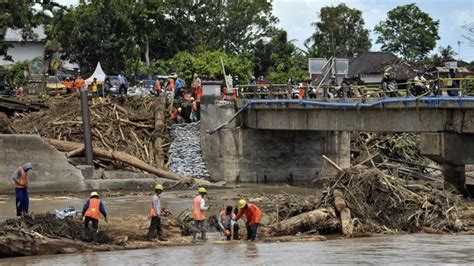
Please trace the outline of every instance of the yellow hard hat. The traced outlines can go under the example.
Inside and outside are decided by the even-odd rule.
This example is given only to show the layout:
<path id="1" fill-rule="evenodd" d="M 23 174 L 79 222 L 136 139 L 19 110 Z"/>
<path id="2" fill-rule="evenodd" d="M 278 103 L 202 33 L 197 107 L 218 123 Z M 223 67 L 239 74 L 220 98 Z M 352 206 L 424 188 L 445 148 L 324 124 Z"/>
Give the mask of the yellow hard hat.
<path id="1" fill-rule="evenodd" d="M 239 201 L 239 209 L 240 209 L 244 208 L 247 204 L 246 200 L 242 199 L 240 200 Z"/>
<path id="2" fill-rule="evenodd" d="M 97 196 L 98 198 L 99 194 L 98 193 L 94 191 L 95 192 L 91 192 L 90 197 Z"/>
<path id="3" fill-rule="evenodd" d="M 162 184 L 156 184 L 155 186 L 155 190 L 164 190 Z"/>
<path id="4" fill-rule="evenodd" d="M 207 193 L 207 192 L 206 188 L 202 187 L 201 186 L 198 190 L 199 193 Z"/>

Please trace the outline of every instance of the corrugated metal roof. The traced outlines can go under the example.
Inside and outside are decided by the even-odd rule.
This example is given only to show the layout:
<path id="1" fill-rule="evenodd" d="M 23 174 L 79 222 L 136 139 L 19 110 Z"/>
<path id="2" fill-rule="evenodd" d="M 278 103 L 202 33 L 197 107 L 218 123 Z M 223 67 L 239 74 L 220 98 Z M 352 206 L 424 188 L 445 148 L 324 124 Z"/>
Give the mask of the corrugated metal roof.
<path id="1" fill-rule="evenodd" d="M 354 78 L 360 74 L 373 73 L 375 69 L 381 68 L 379 66 L 384 66 L 390 64 L 398 58 L 392 53 L 390 52 L 365 52 L 367 53 L 362 53 L 356 56 L 356 58 L 350 61 L 349 66 L 348 77 Z"/>
<path id="2" fill-rule="evenodd" d="M 448 73 L 449 72 L 449 68 L 445 67 L 435 67 L 436 72 L 444 73 Z M 470 71 L 465 67 L 458 67 L 457 69 L 456 67 L 456 72 L 463 73 L 470 73 Z"/>

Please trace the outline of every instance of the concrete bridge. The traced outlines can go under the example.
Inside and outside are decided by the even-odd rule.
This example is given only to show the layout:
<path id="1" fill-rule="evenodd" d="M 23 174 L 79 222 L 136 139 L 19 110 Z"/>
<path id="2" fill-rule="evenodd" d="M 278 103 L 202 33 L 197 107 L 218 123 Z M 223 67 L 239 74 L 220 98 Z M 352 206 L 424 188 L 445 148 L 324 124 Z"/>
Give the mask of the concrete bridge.
<path id="1" fill-rule="evenodd" d="M 274 181 L 307 182 L 327 173 L 328 168 L 323 165 L 321 157 L 324 153 L 345 168 L 350 164 L 350 131 L 392 132 L 410 132 L 421 133 L 421 153 L 441 164 L 446 181 L 452 184 L 462 192 L 466 192 L 465 164 L 474 164 L 474 97 L 428 97 L 420 98 L 408 97 L 406 98 L 327 100 L 238 100 L 236 104 L 224 101 L 204 101 L 201 107 L 203 151 L 209 169 L 212 175 L 227 181 L 265 182 Z M 210 135 L 205 131 L 213 129 L 234 116 L 235 120 L 215 134 Z"/>

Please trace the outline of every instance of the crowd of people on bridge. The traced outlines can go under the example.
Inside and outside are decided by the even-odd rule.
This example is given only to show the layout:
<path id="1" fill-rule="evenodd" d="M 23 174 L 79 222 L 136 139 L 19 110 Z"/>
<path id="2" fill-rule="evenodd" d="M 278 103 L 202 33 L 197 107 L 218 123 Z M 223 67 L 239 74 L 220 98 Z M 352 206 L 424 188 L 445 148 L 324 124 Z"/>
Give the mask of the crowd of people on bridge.
<path id="1" fill-rule="evenodd" d="M 461 87 L 461 82 L 456 73 L 455 69 L 450 69 L 447 78 L 443 80 L 434 77 L 433 74 L 420 71 L 416 71 L 412 78 L 402 82 L 396 80 L 389 71 L 384 72 L 379 84 L 366 85 L 360 78 L 343 78 L 333 75 L 329 78 L 327 82 L 323 82 L 319 79 L 306 78 L 298 82 L 293 76 L 289 78 L 287 84 L 273 84 L 265 80 L 263 76 L 259 78 L 257 83 L 254 77 L 251 77 L 248 85 L 241 85 L 240 82 L 234 84 L 239 98 L 276 99 L 304 99 L 351 98 L 384 97 L 392 97 L 411 96 L 415 97 L 430 96 L 442 96 L 444 91 L 447 96 L 458 96 L 462 95 L 463 91 Z"/>

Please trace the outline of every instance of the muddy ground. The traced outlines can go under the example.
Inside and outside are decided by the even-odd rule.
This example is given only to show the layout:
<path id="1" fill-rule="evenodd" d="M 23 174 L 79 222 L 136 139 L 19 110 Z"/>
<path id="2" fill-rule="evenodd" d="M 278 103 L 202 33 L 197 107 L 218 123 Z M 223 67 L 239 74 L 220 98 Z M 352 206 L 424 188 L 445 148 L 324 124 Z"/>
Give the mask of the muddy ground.
<path id="1" fill-rule="evenodd" d="M 130 249 L 152 248 L 162 246 L 197 245 L 191 242 L 192 236 L 182 236 L 180 228 L 173 219 L 165 219 L 164 232 L 168 238 L 168 242 L 147 242 L 146 238 L 149 222 L 147 215 L 149 206 L 150 193 L 144 192 L 102 192 L 101 195 L 107 210 L 109 218 L 108 224 L 101 220 L 100 230 L 112 238 L 115 242 L 95 246 L 80 241 L 68 239 L 58 239 L 43 237 L 35 240 L 37 247 L 36 251 L 27 250 L 22 254 L 13 254 L 14 256 L 23 255 L 31 255 L 96 251 L 104 251 Z M 225 189 L 214 189 L 209 191 L 209 203 L 212 207 L 208 215 L 215 215 L 226 205 L 235 206 L 241 197 L 246 197 L 262 208 L 263 213 L 262 226 L 258 242 L 318 241 L 325 240 L 329 238 L 344 238 L 340 233 L 321 235 L 319 231 L 278 237 L 266 236 L 266 226 L 274 222 L 276 215 L 276 210 L 267 199 L 290 195 L 299 195 L 309 198 L 320 195 L 323 191 L 314 188 L 285 186 L 277 186 L 248 184 Z M 37 213 L 54 212 L 54 209 L 61 209 L 69 205 L 81 211 L 83 202 L 87 199 L 88 194 L 52 195 L 44 195 L 32 194 L 31 198 L 30 213 Z M 162 195 L 163 207 L 168 208 L 175 217 L 190 209 L 192 198 L 195 194 L 195 189 L 165 191 Z M 474 234 L 474 201 L 468 200 L 460 208 L 460 218 L 467 227 L 459 234 Z M 13 195 L 2 195 L 0 199 L 0 206 L 1 220 L 13 217 L 15 212 Z M 221 241 L 222 237 L 214 228 L 214 226 L 210 226 L 209 242 Z M 245 230 L 243 220 L 241 224 L 241 236 L 245 239 Z M 423 232 L 441 234 L 441 230 L 427 230 Z M 41 243 L 44 243 L 44 250 L 41 249 Z M 26 235 L 21 237 L 30 237 Z"/>

